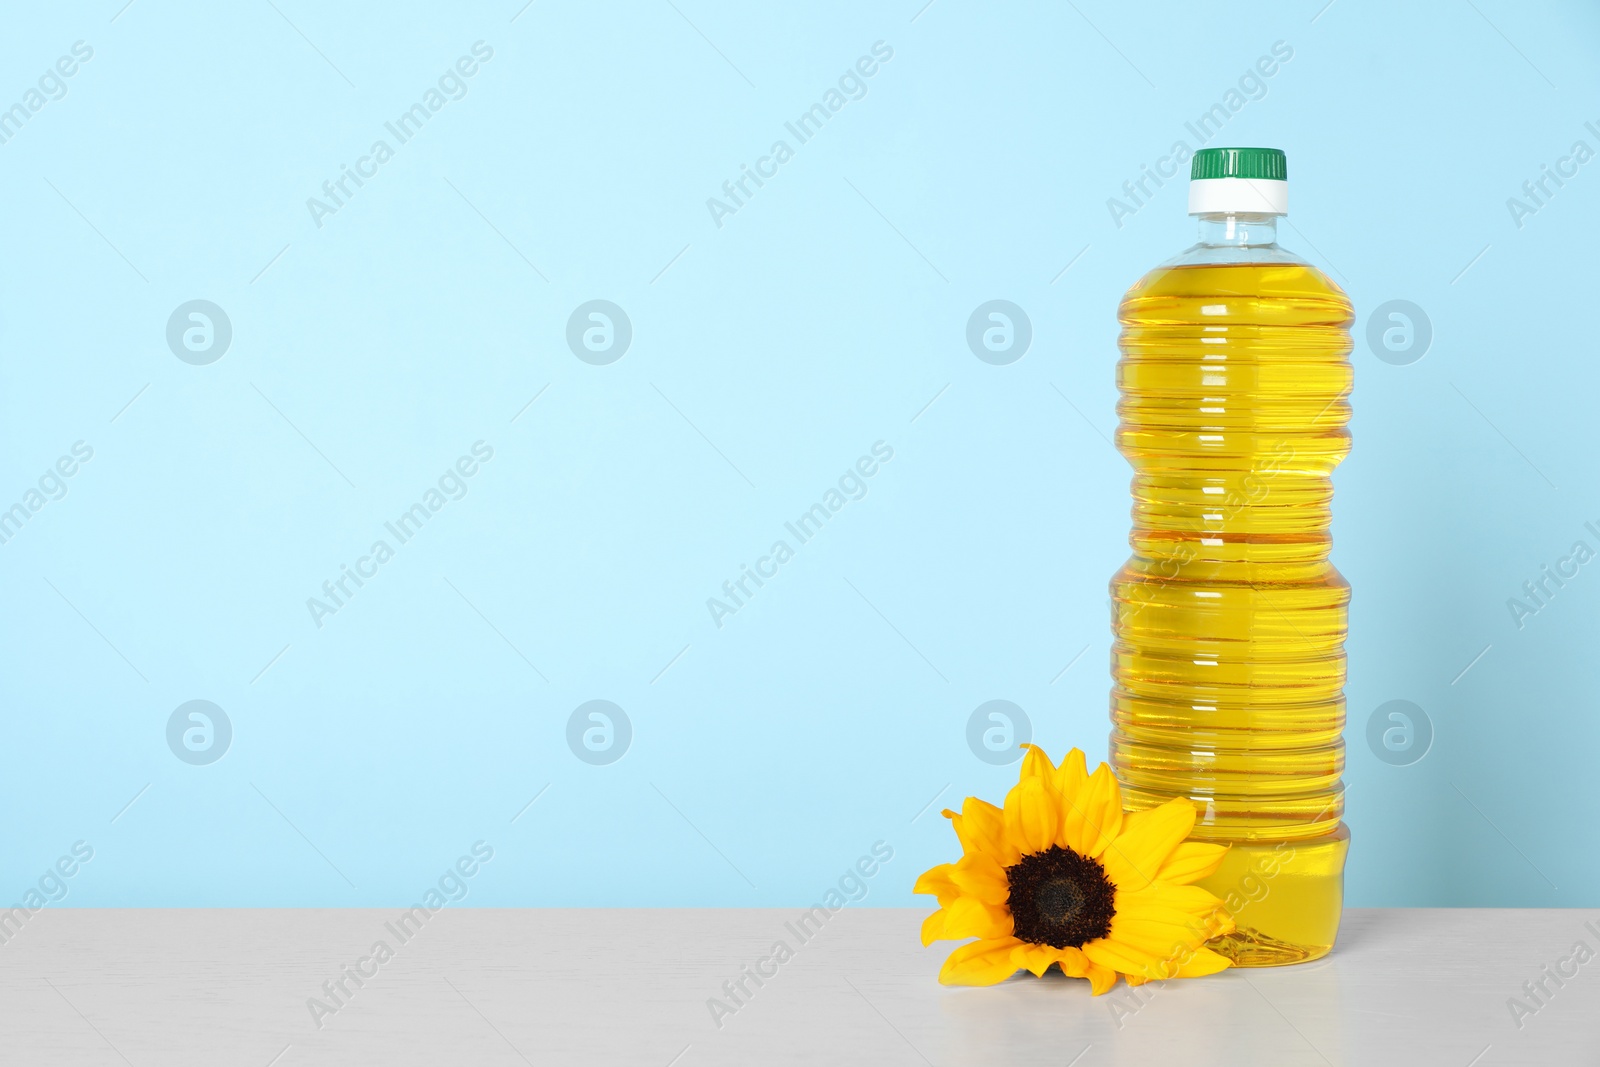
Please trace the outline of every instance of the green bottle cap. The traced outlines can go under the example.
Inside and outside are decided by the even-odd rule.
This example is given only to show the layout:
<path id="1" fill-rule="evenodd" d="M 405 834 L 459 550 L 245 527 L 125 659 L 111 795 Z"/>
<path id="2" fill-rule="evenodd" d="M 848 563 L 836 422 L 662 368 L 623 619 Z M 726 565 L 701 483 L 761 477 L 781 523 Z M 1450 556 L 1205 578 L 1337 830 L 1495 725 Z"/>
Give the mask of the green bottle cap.
<path id="1" fill-rule="evenodd" d="M 1286 156 L 1280 149 L 1252 147 L 1202 148 L 1192 158 L 1191 180 L 1228 178 L 1287 181 Z"/>

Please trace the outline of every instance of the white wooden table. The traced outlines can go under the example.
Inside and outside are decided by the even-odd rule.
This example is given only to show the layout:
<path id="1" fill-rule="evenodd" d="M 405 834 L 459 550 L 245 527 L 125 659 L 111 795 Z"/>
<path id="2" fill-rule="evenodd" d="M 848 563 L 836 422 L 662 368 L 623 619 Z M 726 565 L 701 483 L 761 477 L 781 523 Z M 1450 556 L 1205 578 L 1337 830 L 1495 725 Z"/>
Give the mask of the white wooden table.
<path id="1" fill-rule="evenodd" d="M 402 943 L 392 929 L 400 910 L 42 910 L 0 948 L 0 1063 L 113 1065 L 508 1064 L 766 1065 L 787 1063 L 1142 1065 L 1440 1064 L 1449 1067 L 1600 1063 L 1600 955 L 1580 965 L 1572 954 L 1578 941 L 1600 954 L 1600 911 L 1426 909 L 1349 911 L 1334 955 L 1301 967 L 1233 973 L 1092 999 L 1083 981 L 1026 978 L 987 990 L 942 988 L 934 979 L 944 946 L 924 950 L 915 938 L 922 911 L 849 907 L 805 943 L 789 928 L 800 910 L 502 910 L 445 908 Z M 760 966 L 771 973 L 736 1005 L 722 986 L 765 958 L 781 939 L 793 958 Z M 336 1002 L 322 988 L 359 964 L 369 975 Z M 1548 992 L 1536 1006 L 1522 983 L 1542 981 Z M 385 963 L 368 955 L 380 939 L 395 951 Z M 710 998 L 737 1009 L 713 1022 Z M 1514 1019 L 1507 1000 L 1515 997 L 1534 1010 Z M 334 1009 L 313 1020 L 312 996 Z"/>

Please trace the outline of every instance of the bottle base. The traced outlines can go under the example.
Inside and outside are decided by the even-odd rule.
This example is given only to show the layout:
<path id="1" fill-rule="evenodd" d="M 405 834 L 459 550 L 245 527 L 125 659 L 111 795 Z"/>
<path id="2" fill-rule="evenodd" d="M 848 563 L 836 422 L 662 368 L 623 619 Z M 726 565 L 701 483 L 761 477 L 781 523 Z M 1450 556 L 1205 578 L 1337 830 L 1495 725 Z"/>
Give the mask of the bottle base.
<path id="1" fill-rule="evenodd" d="M 1234 842 L 1218 871 L 1198 884 L 1218 896 L 1235 920 L 1236 932 L 1210 940 L 1206 946 L 1241 967 L 1283 966 L 1319 959 L 1333 950 L 1342 908 L 1344 866 L 1349 844 L 1349 830 L 1343 823 L 1332 833 L 1304 840 L 1269 842 Z"/>
<path id="2" fill-rule="evenodd" d="M 1311 961 L 1327 955 L 1334 945 L 1308 945 L 1286 942 L 1249 927 L 1239 927 L 1234 933 L 1208 941 L 1206 947 L 1230 959 L 1235 967 L 1276 967 Z"/>

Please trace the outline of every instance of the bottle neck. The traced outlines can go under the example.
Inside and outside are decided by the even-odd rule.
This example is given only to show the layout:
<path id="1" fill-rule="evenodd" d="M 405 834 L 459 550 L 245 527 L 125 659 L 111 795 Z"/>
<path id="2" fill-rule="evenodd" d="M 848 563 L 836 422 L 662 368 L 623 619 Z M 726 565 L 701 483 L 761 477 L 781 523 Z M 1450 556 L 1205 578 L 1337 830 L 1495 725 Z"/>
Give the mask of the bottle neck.
<path id="1" fill-rule="evenodd" d="M 1199 225 L 1198 241 L 1201 245 L 1213 247 L 1246 247 L 1275 246 L 1277 242 L 1277 215 L 1256 213 L 1208 213 L 1197 216 Z"/>

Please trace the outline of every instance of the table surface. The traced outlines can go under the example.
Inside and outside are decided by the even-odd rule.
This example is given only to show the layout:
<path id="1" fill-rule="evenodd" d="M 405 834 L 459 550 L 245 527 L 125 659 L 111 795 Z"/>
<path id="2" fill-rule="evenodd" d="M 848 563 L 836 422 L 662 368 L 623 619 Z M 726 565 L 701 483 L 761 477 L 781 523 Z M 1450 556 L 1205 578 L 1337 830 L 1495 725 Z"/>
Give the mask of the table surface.
<path id="1" fill-rule="evenodd" d="M 801 910 L 503 910 L 447 907 L 397 935 L 399 910 L 41 910 L 0 946 L 0 1064 L 296 1066 L 307 1064 L 634 1064 L 656 1067 L 806 1063 L 1100 1065 L 1105 1064 L 1452 1065 L 1600 1064 L 1600 957 L 1574 947 L 1600 951 L 1600 910 L 1351 909 L 1332 956 L 1296 967 L 1241 971 L 1092 998 L 1082 980 L 1023 977 L 990 989 L 942 988 L 934 979 L 947 944 L 924 949 L 915 936 L 923 911 L 845 907 L 803 942 L 793 928 Z M 781 942 L 793 953 L 736 1004 L 722 989 Z M 359 986 L 347 976 L 337 1002 L 322 990 L 349 967 L 367 972 Z M 1542 981 L 1546 992 L 1531 1000 L 1522 983 Z M 381 962 L 371 951 L 381 940 L 393 953 Z M 1516 1017 L 1507 1002 L 1515 997 L 1528 1009 Z M 729 1007 L 713 1019 L 712 997 Z M 312 997 L 328 1006 L 313 1017 Z"/>

